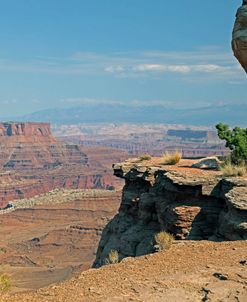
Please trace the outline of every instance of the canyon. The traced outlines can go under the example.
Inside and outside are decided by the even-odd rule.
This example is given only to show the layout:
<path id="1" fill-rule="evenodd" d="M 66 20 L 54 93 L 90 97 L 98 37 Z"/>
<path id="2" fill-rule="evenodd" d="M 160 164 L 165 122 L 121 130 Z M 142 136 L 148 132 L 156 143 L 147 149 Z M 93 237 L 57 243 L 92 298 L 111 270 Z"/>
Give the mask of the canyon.
<path id="1" fill-rule="evenodd" d="M 83 189 L 90 188 L 107 189 L 120 188 L 123 183 L 113 177 L 110 167 L 112 161 L 123 159 L 127 157 L 126 152 L 109 148 L 88 148 L 84 150 L 82 146 L 58 140 L 52 135 L 50 124 L 46 123 L 30 123 L 9 122 L 0 124 L 0 208 L 6 207 L 9 201 L 17 200 L 23 198 L 30 197 L 59 188 Z"/>
<path id="2" fill-rule="evenodd" d="M 60 140 L 54 137 L 49 123 L 23 122 L 6 122 L 0 124 L 0 249 L 0 261 L 1 265 L 0 274 L 4 272 L 10 275 L 13 284 L 12 291 L 33 290 L 66 279 L 75 274 L 90 267 L 95 257 L 96 249 L 103 227 L 116 212 L 119 205 L 120 192 L 123 182 L 112 175 L 112 163 L 127 158 L 127 153 L 123 151 L 105 147 L 91 148 Z"/>
<path id="3" fill-rule="evenodd" d="M 176 165 L 165 165 L 161 157 L 152 157 L 148 160 L 132 158 L 126 160 L 128 153 L 123 150 L 115 150 L 105 146 L 94 148 L 55 138 L 51 133 L 50 125 L 45 123 L 6 123 L 1 126 L 0 147 L 2 152 L 1 169 L 2 208 L 0 212 L 0 272 L 11 276 L 11 292 L 1 294 L 2 301 L 108 301 L 162 301 L 166 296 L 166 301 L 183 301 L 184 297 L 189 301 L 213 301 L 218 298 L 228 302 L 236 296 L 241 302 L 246 293 L 246 260 L 247 218 L 246 196 L 247 177 L 224 177 L 221 171 L 194 167 L 198 159 L 183 159 Z M 154 237 L 161 229 L 173 234 L 175 240 L 170 250 L 158 253 L 155 244 Z M 214 136 L 207 132 L 185 132 L 175 128 L 169 135 L 189 135 L 195 140 L 207 138 L 213 140 Z M 115 265 L 105 265 L 110 250 L 117 250 L 120 263 Z"/>
<path id="4" fill-rule="evenodd" d="M 212 127 L 198 126 L 190 126 L 175 124 L 123 124 L 85 124 L 59 125 L 53 125 L 54 134 L 61 139 L 85 146 L 96 148 L 101 147 L 108 147 L 124 151 L 128 153 L 129 157 L 138 156 L 147 153 L 153 156 L 161 156 L 165 151 L 181 150 L 183 157 L 203 157 L 217 155 L 226 155 L 228 151 L 218 137 L 216 132 Z"/>
<path id="5" fill-rule="evenodd" d="M 108 190 L 56 190 L 37 197 L 16 201 L 14 209 L 0 216 L 2 228 L 0 232 L 0 259 L 3 271 L 9 275 L 13 284 L 11 293 L 2 293 L 1 302 L 52 301 L 180 301 L 229 301 L 245 301 L 247 290 L 246 277 L 247 212 L 246 201 L 247 177 L 223 177 L 221 171 L 193 167 L 197 160 L 181 160 L 178 165 L 164 165 L 163 159 L 154 157 L 149 160 L 129 159 L 113 165 L 114 175 L 126 181 L 122 193 Z M 169 250 L 157 253 L 153 236 L 161 230 L 165 230 L 173 234 L 176 239 Z M 105 265 L 110 250 L 118 250 L 120 264 Z"/>

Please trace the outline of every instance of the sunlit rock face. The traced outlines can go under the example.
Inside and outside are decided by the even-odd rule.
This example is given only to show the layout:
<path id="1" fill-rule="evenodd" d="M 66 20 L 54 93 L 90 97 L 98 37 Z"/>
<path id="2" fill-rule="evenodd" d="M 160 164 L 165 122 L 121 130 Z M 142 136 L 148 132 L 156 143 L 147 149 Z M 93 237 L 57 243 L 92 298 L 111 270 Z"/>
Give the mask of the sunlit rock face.
<path id="1" fill-rule="evenodd" d="M 116 182 L 111 170 L 111 162 L 125 157 L 127 155 L 115 151 L 98 149 L 93 150 L 83 148 L 83 146 L 64 142 L 57 139 L 52 135 L 49 123 L 18 122 L 0 122 L 0 209 L 6 207 L 10 201 L 23 198 L 27 198 L 59 188 L 68 189 L 105 189 L 121 187 L 122 183 Z"/>
<path id="2" fill-rule="evenodd" d="M 238 10 L 236 15 L 236 19 L 233 30 L 232 39 L 232 48 L 235 56 L 238 60 L 246 72 L 247 74 L 247 0 L 244 0 L 242 5 Z"/>

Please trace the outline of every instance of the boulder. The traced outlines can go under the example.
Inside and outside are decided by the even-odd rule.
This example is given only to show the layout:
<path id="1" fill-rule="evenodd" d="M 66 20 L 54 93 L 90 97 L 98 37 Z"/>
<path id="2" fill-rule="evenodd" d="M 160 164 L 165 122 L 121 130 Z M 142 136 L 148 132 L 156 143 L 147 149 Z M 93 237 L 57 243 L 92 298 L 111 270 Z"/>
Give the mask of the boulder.
<path id="1" fill-rule="evenodd" d="M 192 165 L 193 168 L 205 169 L 212 170 L 218 170 L 220 169 L 221 161 L 216 157 L 208 157 L 200 160 Z"/>

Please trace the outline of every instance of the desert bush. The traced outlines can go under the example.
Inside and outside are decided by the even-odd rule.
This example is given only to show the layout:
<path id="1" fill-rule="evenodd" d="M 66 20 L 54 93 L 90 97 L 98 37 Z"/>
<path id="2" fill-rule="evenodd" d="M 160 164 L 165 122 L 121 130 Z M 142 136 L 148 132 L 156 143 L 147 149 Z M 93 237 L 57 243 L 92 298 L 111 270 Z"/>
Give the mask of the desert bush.
<path id="1" fill-rule="evenodd" d="M 140 156 L 139 155 L 139 159 L 140 161 L 149 160 L 151 159 L 151 156 L 148 154 L 144 154 Z"/>
<path id="2" fill-rule="evenodd" d="M 155 240 L 158 246 L 160 252 L 161 251 L 167 249 L 169 249 L 171 247 L 172 243 L 174 240 L 174 236 L 168 232 L 162 231 L 155 235 Z"/>
<path id="3" fill-rule="evenodd" d="M 11 282 L 9 277 L 5 274 L 1 274 L 3 275 L 0 275 L 0 292 L 5 292 L 9 290 L 10 290 L 11 286 Z"/>
<path id="4" fill-rule="evenodd" d="M 6 251 L 7 253 L 6 248 L 0 247 L 0 253 L 6 253 Z"/>
<path id="5" fill-rule="evenodd" d="M 162 163 L 165 165 L 173 165 L 177 164 L 180 160 L 182 156 L 180 151 L 175 150 L 177 151 L 171 152 L 165 152 L 163 155 Z"/>
<path id="6" fill-rule="evenodd" d="M 117 250 L 111 250 L 108 255 L 108 256 L 105 260 L 105 264 L 115 264 L 119 262 L 119 255 Z"/>
<path id="7" fill-rule="evenodd" d="M 246 164 L 247 162 L 247 127 L 246 129 L 238 127 L 236 127 L 232 129 L 226 124 L 224 124 L 220 123 L 216 125 L 216 130 L 217 128 L 219 138 L 226 141 L 226 142 L 225 146 L 229 148 L 231 151 L 231 160 L 234 164 L 238 164 L 244 161 Z"/>
<path id="8" fill-rule="evenodd" d="M 247 172 L 247 168 L 245 164 L 234 165 L 231 161 L 229 161 L 227 162 L 221 166 L 222 175 L 225 176 L 244 176 Z"/>

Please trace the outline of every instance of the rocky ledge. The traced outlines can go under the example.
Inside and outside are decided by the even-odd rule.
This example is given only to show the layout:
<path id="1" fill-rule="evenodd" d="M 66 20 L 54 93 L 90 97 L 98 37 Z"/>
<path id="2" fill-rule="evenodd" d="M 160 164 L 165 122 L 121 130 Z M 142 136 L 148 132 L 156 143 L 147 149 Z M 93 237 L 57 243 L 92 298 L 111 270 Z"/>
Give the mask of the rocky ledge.
<path id="1" fill-rule="evenodd" d="M 247 178 L 223 178 L 221 172 L 191 168 L 194 162 L 189 160 L 182 160 L 178 166 L 168 166 L 160 164 L 160 159 L 156 158 L 149 161 L 138 162 L 137 160 L 127 161 L 113 166 L 114 174 L 118 177 L 125 179 L 125 184 L 122 195 L 122 199 L 118 214 L 110 221 L 104 230 L 98 249 L 94 267 L 102 266 L 111 249 L 118 250 L 120 259 L 131 256 L 137 256 L 152 253 L 154 249 L 154 235 L 162 229 L 173 234 L 176 239 L 207 240 L 219 241 L 228 240 L 242 240 L 247 239 Z"/>

